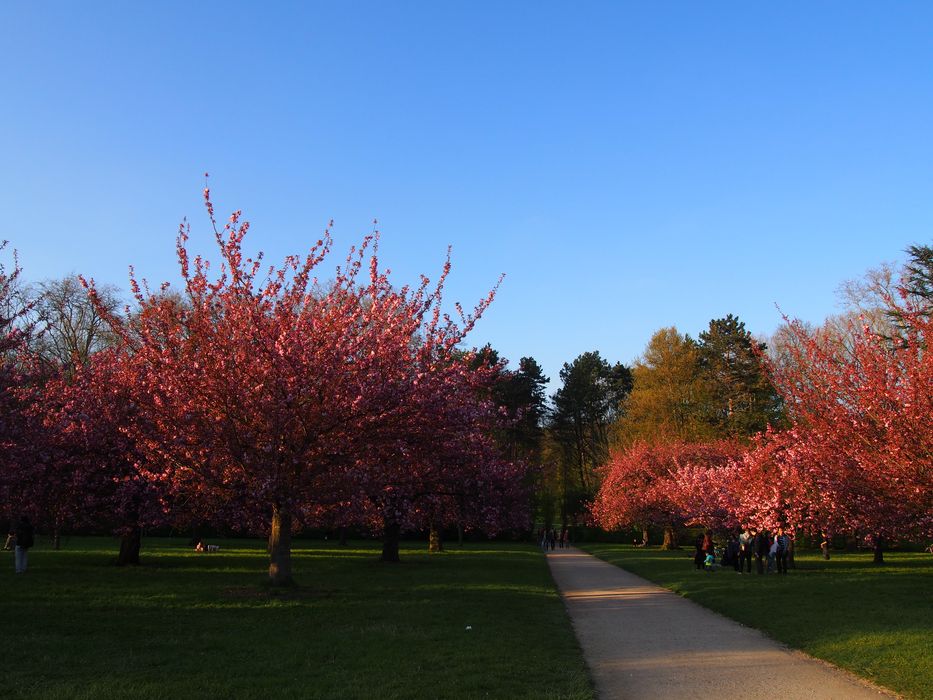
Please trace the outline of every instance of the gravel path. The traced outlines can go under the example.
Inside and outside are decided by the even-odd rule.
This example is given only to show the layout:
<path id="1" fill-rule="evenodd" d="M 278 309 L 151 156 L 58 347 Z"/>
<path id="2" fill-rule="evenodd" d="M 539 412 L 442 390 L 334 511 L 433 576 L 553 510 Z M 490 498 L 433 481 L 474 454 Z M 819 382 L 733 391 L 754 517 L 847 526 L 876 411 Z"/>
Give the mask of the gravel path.
<path id="1" fill-rule="evenodd" d="M 792 651 L 754 630 L 721 616 L 652 583 L 572 547 L 547 554 L 552 574 L 564 600 L 600 698 L 634 700 L 724 698 L 876 700 L 896 696 L 872 687 L 849 674 L 798 652 Z"/>

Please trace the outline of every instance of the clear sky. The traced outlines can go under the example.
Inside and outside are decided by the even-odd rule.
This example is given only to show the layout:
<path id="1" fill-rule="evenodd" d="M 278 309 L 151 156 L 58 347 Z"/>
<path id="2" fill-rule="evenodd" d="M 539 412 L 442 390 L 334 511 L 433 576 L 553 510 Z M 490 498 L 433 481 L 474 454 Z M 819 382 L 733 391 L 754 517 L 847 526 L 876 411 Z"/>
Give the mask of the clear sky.
<path id="1" fill-rule="evenodd" d="M 193 248 L 211 251 L 200 195 L 207 170 L 220 214 L 240 207 L 253 225 L 250 245 L 276 260 L 311 244 L 332 217 L 340 253 L 380 221 L 383 259 L 399 284 L 438 274 L 448 243 L 455 249 L 449 299 L 472 304 L 505 272 L 501 294 L 471 338 L 477 345 L 490 342 L 510 359 L 533 355 L 555 380 L 562 363 L 595 348 L 611 361 L 632 362 L 658 327 L 673 325 L 695 336 L 713 318 L 736 313 L 754 333 L 769 334 L 781 323 L 776 303 L 788 314 L 817 322 L 836 310 L 837 285 L 933 236 L 933 3 L 512 2 L 184 3 L 42 2 L 0 2 L 0 235 L 18 249 L 26 278 L 36 280 L 78 272 L 125 288 L 129 263 L 153 282 L 178 279 L 173 240 L 182 216 L 194 222 Z"/>

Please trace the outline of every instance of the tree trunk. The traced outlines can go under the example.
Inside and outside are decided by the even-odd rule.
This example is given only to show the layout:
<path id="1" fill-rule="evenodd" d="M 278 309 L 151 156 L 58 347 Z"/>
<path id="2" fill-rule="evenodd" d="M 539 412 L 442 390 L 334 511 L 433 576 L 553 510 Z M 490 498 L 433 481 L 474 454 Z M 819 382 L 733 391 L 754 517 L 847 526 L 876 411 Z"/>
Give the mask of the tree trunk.
<path id="1" fill-rule="evenodd" d="M 875 538 L 873 551 L 874 553 L 873 562 L 876 564 L 884 564 L 883 549 L 884 542 L 880 536 Z"/>
<path id="2" fill-rule="evenodd" d="M 431 520 L 429 534 L 429 552 L 434 553 L 438 553 L 443 551 L 443 543 L 440 531 L 433 520 L 432 522 Z"/>
<path id="3" fill-rule="evenodd" d="M 346 527 L 342 526 L 339 529 L 339 546 L 346 546 L 347 544 Z"/>
<path id="4" fill-rule="evenodd" d="M 129 529 L 121 538 L 121 544 L 117 562 L 117 566 L 134 565 L 140 565 L 141 533 L 141 527 L 138 525 L 133 525 Z"/>
<path id="5" fill-rule="evenodd" d="M 464 543 L 463 521 L 465 506 L 465 496 L 461 493 L 457 495 L 458 509 L 457 530 L 458 534 L 458 547 L 463 547 Z"/>
<path id="6" fill-rule="evenodd" d="M 293 585 L 291 554 L 291 534 L 292 516 L 287 507 L 275 505 L 273 507 L 271 528 L 268 543 L 268 547 L 270 555 L 269 576 L 270 583 L 275 586 L 284 586 Z"/>
<path id="7" fill-rule="evenodd" d="M 649 537 L 649 528 L 645 526 L 641 528 L 642 536 L 641 544 L 640 546 L 644 547 L 648 547 Z"/>
<path id="8" fill-rule="evenodd" d="M 57 551 L 61 549 L 61 529 L 59 524 L 56 524 L 53 530 L 53 535 L 52 539 L 53 545 L 53 549 Z"/>
<path id="9" fill-rule="evenodd" d="M 670 550 L 679 549 L 679 546 L 674 528 L 669 526 L 664 528 L 664 537 L 661 549 L 664 550 Z"/>
<path id="10" fill-rule="evenodd" d="M 382 549 L 381 561 L 395 563 L 399 562 L 399 551 L 400 525 L 395 522 L 385 522 L 384 527 L 383 550 Z"/>

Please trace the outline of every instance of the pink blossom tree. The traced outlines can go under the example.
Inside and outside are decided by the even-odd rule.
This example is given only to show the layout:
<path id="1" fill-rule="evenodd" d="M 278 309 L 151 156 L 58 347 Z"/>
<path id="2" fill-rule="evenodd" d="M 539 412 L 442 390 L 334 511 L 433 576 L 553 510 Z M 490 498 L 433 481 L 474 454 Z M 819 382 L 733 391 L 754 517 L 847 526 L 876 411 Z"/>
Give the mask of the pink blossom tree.
<path id="1" fill-rule="evenodd" d="M 269 526 L 270 580 L 277 585 L 292 581 L 291 533 L 297 519 L 348 486 L 334 480 L 359 477 L 354 470 L 365 463 L 369 478 L 383 478 L 368 458 L 375 452 L 391 453 L 406 442 L 419 418 L 415 395 L 430 369 L 441 364 L 415 361 L 420 357 L 444 358 L 460 343 L 493 298 L 494 290 L 468 315 L 460 311 L 459 323 L 441 312 L 442 292 L 450 267 L 449 259 L 436 285 L 423 276 L 419 287 L 394 289 L 376 257 L 376 237 L 368 237 L 347 258 L 326 288 L 314 275 L 332 247 L 329 232 L 303 257 L 288 257 L 282 265 L 263 270 L 261 255 L 249 259 L 242 250 L 249 226 L 236 211 L 224 227 L 213 226 L 221 260 L 215 277 L 208 259 L 188 255 L 186 225 L 179 230 L 177 253 L 185 290 L 178 296 L 152 292 L 131 275 L 131 287 L 140 311 L 128 320 L 110 319 L 122 341 L 122 383 L 129 388 L 134 411 L 124 429 L 142 455 L 143 474 L 177 496 L 183 494 L 248 519 L 265 517 Z M 211 221 L 215 221 L 208 189 L 204 197 Z"/>
<path id="2" fill-rule="evenodd" d="M 903 286 L 880 294 L 888 314 L 898 320 L 895 331 L 883 334 L 869 319 L 849 317 L 839 326 L 811 333 L 800 322 L 790 321 L 785 330 L 789 337 L 784 356 L 768 362 L 773 381 L 783 396 L 795 430 L 762 442 L 749 457 L 749 467 L 759 475 L 754 481 L 763 489 L 755 506 L 766 517 L 792 517 L 814 530 L 856 530 L 875 544 L 876 561 L 883 561 L 882 547 L 884 540 L 933 537 L 933 384 L 933 358 L 928 350 L 931 322 L 928 309 Z M 782 496 L 772 489 L 779 484 Z"/>
<path id="3" fill-rule="evenodd" d="M 600 527 L 611 529 L 627 526 L 646 527 L 652 526 L 664 528 L 664 548 L 675 548 L 677 544 L 677 531 L 689 522 L 697 522 L 712 528 L 727 528 L 735 524 L 731 484 L 738 477 L 733 462 L 741 453 L 742 447 L 734 441 L 715 441 L 706 443 L 671 442 L 655 444 L 640 442 L 626 450 L 614 452 L 605 468 L 603 482 L 590 510 Z"/>
<path id="4" fill-rule="evenodd" d="M 30 463 L 26 449 L 32 439 L 32 426 L 25 415 L 27 404 L 23 392 L 33 377 L 36 367 L 29 360 L 27 352 L 29 338 L 32 328 L 28 321 L 29 305 L 24 299 L 21 288 L 21 270 L 14 252 L 12 269 L 0 262 L 0 500 L 5 516 L 12 517 L 17 512 L 35 514 L 35 507 L 26 496 L 24 486 L 30 484 L 35 478 L 29 469 Z M 0 254 L 6 249 L 7 241 L 1 241 Z"/>
<path id="5" fill-rule="evenodd" d="M 157 483 L 149 479 L 139 463 L 140 455 L 122 427 L 134 420 L 134 409 L 118 356 L 109 350 L 93 354 L 86 362 L 26 390 L 29 401 L 27 416 L 34 428 L 32 440 L 27 450 L 32 476 L 26 492 L 52 528 L 56 549 L 61 529 L 67 525 L 106 528 L 122 536 L 118 564 L 139 564 L 142 526 L 165 524 L 168 510 Z"/>

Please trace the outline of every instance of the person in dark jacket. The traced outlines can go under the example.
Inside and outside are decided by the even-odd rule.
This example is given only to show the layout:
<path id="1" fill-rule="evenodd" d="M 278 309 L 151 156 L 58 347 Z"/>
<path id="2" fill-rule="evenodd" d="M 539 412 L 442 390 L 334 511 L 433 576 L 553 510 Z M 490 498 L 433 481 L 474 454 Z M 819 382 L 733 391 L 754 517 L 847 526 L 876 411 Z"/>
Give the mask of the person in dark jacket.
<path id="1" fill-rule="evenodd" d="M 738 539 L 734 533 L 729 536 L 722 561 L 722 566 L 732 566 L 736 572 L 741 572 L 740 553 L 740 544 Z"/>
<path id="2" fill-rule="evenodd" d="M 787 569 L 789 546 L 789 538 L 785 533 L 783 528 L 779 528 L 775 540 L 777 545 L 776 558 L 777 571 L 781 574 L 787 574 Z"/>
<path id="3" fill-rule="evenodd" d="M 770 539 L 766 531 L 763 529 L 756 534 L 754 541 L 754 553 L 756 562 L 757 574 L 764 574 L 764 563 L 767 559 L 770 546 Z"/>
<path id="4" fill-rule="evenodd" d="M 14 532 L 15 540 L 15 573 L 25 573 L 27 567 L 28 549 L 32 547 L 34 543 L 34 532 L 33 527 L 27 516 L 23 515 L 17 524 Z"/>
<path id="5" fill-rule="evenodd" d="M 703 570 L 704 568 L 705 553 L 703 548 L 704 538 L 703 534 L 698 534 L 695 543 L 695 554 L 694 558 L 695 568 L 698 570 Z"/>

